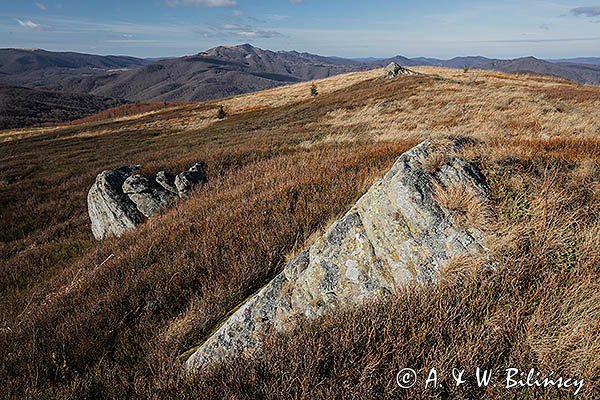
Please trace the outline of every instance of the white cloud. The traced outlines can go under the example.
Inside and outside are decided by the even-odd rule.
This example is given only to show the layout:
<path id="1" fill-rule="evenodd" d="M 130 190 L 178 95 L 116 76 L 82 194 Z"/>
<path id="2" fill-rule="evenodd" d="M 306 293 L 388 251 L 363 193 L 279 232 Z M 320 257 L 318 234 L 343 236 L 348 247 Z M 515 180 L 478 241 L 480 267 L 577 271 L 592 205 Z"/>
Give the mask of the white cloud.
<path id="1" fill-rule="evenodd" d="M 165 0 L 165 3 L 170 6 L 196 6 L 217 7 L 227 7 L 236 6 L 237 4 L 236 0 Z"/>
<path id="2" fill-rule="evenodd" d="M 43 3 L 37 2 L 39 3 L 35 3 L 35 5 L 41 10 L 45 10 L 43 11 L 47 10 L 47 6 Z"/>
<path id="3" fill-rule="evenodd" d="M 112 40 L 107 40 L 108 43 L 123 44 L 131 44 L 150 43 L 156 43 L 160 42 L 158 40 L 146 39 L 110 39 Z"/>
<path id="4" fill-rule="evenodd" d="M 258 29 L 249 25 L 223 24 L 224 25 L 210 27 L 204 30 L 195 31 L 201 34 L 205 37 L 216 38 L 222 39 L 226 37 L 249 38 L 274 38 L 284 36 L 279 32 L 274 30 L 262 29 Z"/>
<path id="5" fill-rule="evenodd" d="M 579 7 L 571 9 L 571 13 L 578 16 L 582 15 L 588 17 L 600 16 L 600 6 L 592 6 L 590 7 Z"/>
<path id="6" fill-rule="evenodd" d="M 277 37 L 281 36 L 281 33 L 275 31 L 265 30 L 241 30 L 234 32 L 234 33 L 241 37 L 246 38 L 270 38 Z"/>
<path id="7" fill-rule="evenodd" d="M 17 23 L 22 27 L 28 29 L 36 30 L 40 30 L 44 28 L 43 27 L 41 24 L 34 23 L 34 22 L 30 20 L 26 20 L 16 19 Z"/>

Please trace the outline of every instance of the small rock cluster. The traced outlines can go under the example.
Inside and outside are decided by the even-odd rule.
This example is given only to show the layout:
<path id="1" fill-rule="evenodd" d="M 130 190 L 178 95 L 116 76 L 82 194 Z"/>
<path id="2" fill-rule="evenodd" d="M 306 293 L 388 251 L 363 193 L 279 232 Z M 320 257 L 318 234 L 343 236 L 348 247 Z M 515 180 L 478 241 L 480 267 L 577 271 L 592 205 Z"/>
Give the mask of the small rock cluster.
<path id="1" fill-rule="evenodd" d="M 155 177 L 149 178 L 135 173 L 141 166 L 135 165 L 112 170 L 104 171 L 98 175 L 94 184 L 90 189 L 87 197 L 88 211 L 91 221 L 92 231 L 96 239 L 101 240 L 111 236 L 121 236 L 126 230 L 135 228 L 147 219 L 152 217 L 165 207 L 171 204 L 175 199 L 185 197 L 190 194 L 194 187 L 207 181 L 205 170 L 206 166 L 202 161 L 194 165 L 189 169 L 175 176 L 165 171 L 158 172 Z"/>
<path id="2" fill-rule="evenodd" d="M 410 75 L 417 75 L 417 73 L 411 70 L 401 66 L 395 62 L 391 62 L 386 68 L 387 76 L 387 78 L 393 78 L 397 77 L 401 75 L 409 76 Z"/>

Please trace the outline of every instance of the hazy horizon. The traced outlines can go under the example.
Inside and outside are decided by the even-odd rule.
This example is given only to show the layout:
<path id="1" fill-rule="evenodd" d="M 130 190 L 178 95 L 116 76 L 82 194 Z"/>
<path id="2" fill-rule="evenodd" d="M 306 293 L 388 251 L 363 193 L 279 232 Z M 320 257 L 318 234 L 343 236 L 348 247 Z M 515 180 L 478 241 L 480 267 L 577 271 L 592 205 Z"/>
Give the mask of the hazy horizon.
<path id="1" fill-rule="evenodd" d="M 512 57 L 498 57 L 482 54 L 458 54 L 454 56 L 441 58 L 428 55 L 421 55 L 409 56 L 402 53 L 386 55 L 360 56 L 355 57 L 349 56 L 345 56 L 334 54 L 320 54 L 300 49 L 273 49 L 265 48 L 249 43 L 238 43 L 236 44 L 227 44 L 215 46 L 241 46 L 245 44 L 249 44 L 255 47 L 276 52 L 280 51 L 306 53 L 328 57 L 332 57 L 343 58 L 353 60 L 369 60 L 367 59 L 379 60 L 391 58 L 398 56 L 403 56 L 409 58 L 421 58 L 445 60 L 462 57 L 483 57 L 491 59 L 506 59 L 506 60 L 530 57 L 533 57 L 544 60 L 584 59 L 587 58 L 600 58 L 600 56 L 588 55 L 582 55 L 570 57 L 540 57 L 531 54 Z M 153 56 L 144 57 L 125 53 L 109 53 L 81 52 L 68 49 L 63 49 L 53 50 L 45 48 L 2 47 L 0 50 L 14 49 L 28 51 L 33 51 L 40 50 L 52 52 L 62 52 L 66 53 L 70 52 L 93 55 L 106 56 L 127 56 L 145 59 L 161 59 L 176 58 L 190 56 L 212 49 L 213 47 L 196 51 L 197 52 L 175 55 Z"/>

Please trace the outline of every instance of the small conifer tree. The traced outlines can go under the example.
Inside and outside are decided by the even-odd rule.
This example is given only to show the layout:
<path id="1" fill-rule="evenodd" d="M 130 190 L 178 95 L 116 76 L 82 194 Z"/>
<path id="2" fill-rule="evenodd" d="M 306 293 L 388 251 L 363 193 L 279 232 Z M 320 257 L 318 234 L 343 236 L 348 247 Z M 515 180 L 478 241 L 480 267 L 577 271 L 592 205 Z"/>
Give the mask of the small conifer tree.
<path id="1" fill-rule="evenodd" d="M 222 105 L 220 105 L 217 112 L 217 118 L 220 119 L 224 119 L 226 115 L 224 108 Z"/>
<path id="2" fill-rule="evenodd" d="M 312 97 L 316 97 L 319 94 L 318 89 L 315 83 L 314 82 L 311 86 L 311 95 Z"/>

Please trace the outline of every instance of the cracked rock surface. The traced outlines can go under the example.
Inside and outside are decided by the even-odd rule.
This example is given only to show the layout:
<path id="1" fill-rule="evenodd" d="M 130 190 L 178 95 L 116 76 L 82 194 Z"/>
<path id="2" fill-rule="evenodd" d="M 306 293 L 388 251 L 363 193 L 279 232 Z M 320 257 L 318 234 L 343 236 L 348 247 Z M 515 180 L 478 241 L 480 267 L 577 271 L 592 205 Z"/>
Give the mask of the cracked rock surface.
<path id="1" fill-rule="evenodd" d="M 126 179 L 134 173 L 138 166 L 130 166 L 108 171 L 104 171 L 98 175 L 94 184 L 88 193 L 87 199 L 88 205 L 88 213 L 90 217 L 92 231 L 96 239 L 102 239 L 110 235 L 119 236 L 123 234 L 127 229 L 133 229 L 144 221 L 144 216 L 135 205 L 123 191 L 122 186 Z"/>
<path id="2" fill-rule="evenodd" d="M 123 191 L 136 206 L 137 208 L 145 217 L 150 218 L 156 214 L 165 206 L 175 199 L 176 195 L 165 190 L 156 183 L 143 176 L 135 174 L 128 177 L 125 181 L 122 186 Z"/>
<path id="3" fill-rule="evenodd" d="M 444 208 L 436 199 L 436 187 L 460 186 L 485 202 L 488 191 L 484 178 L 475 167 L 458 158 L 450 157 L 432 173 L 423 165 L 434 150 L 430 142 L 424 142 L 399 157 L 389 172 L 371 187 L 343 217 L 338 220 L 312 245 L 289 262 L 282 272 L 243 304 L 203 343 L 192 351 L 186 362 L 187 369 L 199 368 L 208 363 L 229 356 L 248 354 L 260 347 L 262 333 L 268 326 L 282 332 L 298 318 L 316 318 L 341 306 L 361 302 L 368 299 L 393 295 L 399 288 L 409 282 L 435 282 L 439 268 L 454 257 L 467 253 L 485 254 L 484 235 L 476 228 L 459 226 L 453 220 L 452 211 Z"/>
<path id="4" fill-rule="evenodd" d="M 98 175 L 87 196 L 88 212 L 91 222 L 92 232 L 97 240 L 101 240 L 111 236 L 120 236 L 129 229 L 134 229 L 147 219 L 152 217 L 171 204 L 177 198 L 189 195 L 194 187 L 207 181 L 205 173 L 205 164 L 200 162 L 176 177 L 164 171 L 158 172 L 155 177 L 149 178 L 135 173 L 141 166 L 135 165 L 108 171 L 104 171 Z M 180 190 L 176 184 L 178 178 L 183 175 L 186 183 L 180 185 L 185 190 Z"/>
<path id="5" fill-rule="evenodd" d="M 394 62 L 392 62 L 384 69 L 386 69 L 387 77 L 390 78 L 395 78 L 402 75 L 408 76 L 413 75 L 417 75 L 417 73 L 407 68 L 403 67 L 398 64 Z"/>

